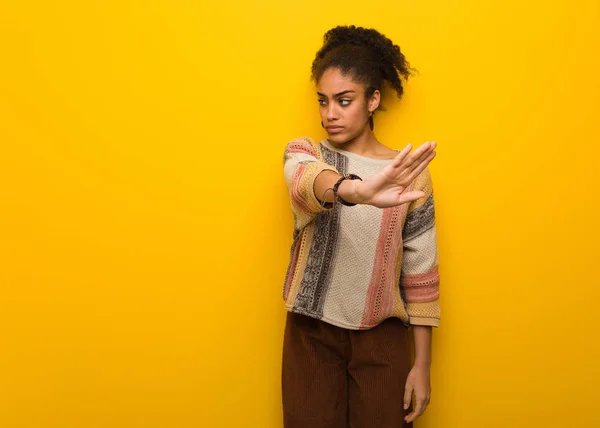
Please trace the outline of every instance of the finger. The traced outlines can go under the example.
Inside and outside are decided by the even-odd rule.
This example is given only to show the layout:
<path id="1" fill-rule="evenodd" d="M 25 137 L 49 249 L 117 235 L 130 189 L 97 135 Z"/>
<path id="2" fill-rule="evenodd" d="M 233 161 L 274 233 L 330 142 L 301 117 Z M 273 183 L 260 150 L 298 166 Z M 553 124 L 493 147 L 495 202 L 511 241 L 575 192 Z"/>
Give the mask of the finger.
<path id="1" fill-rule="evenodd" d="M 412 148 L 412 144 L 409 143 L 393 160 L 390 164 L 395 167 L 401 164 L 410 152 Z"/>
<path id="2" fill-rule="evenodd" d="M 395 169 L 397 176 L 399 180 L 398 183 L 404 183 L 404 184 L 412 182 L 416 176 L 418 176 L 427 166 L 435 156 L 436 151 L 427 151 L 422 153 L 420 157 L 414 160 L 410 165 L 406 163 L 400 166 Z"/>
<path id="3" fill-rule="evenodd" d="M 436 152 L 430 152 L 427 158 L 426 158 L 407 175 L 401 178 L 398 184 L 406 184 L 407 187 L 427 166 L 436 156 Z"/>
<path id="4" fill-rule="evenodd" d="M 408 409 L 411 403 L 412 394 L 413 390 L 412 385 L 406 385 L 405 389 L 403 402 L 404 404 L 404 410 Z"/>
<path id="5" fill-rule="evenodd" d="M 408 423 L 413 422 L 417 417 L 416 411 L 412 411 L 412 412 L 405 416 L 405 421 Z"/>
<path id="6" fill-rule="evenodd" d="M 427 399 L 424 403 L 423 408 L 421 414 L 425 413 L 426 410 L 428 406 L 429 402 Z"/>
<path id="7" fill-rule="evenodd" d="M 417 398 L 414 412 L 415 414 L 415 418 L 423 414 L 425 407 L 425 401 L 422 397 L 421 399 Z"/>
<path id="8" fill-rule="evenodd" d="M 414 411 L 410 413 L 405 418 L 406 422 L 409 423 L 413 421 L 422 414 L 424 410 L 423 405 L 423 400 L 418 400 L 417 398 Z"/>
<path id="9" fill-rule="evenodd" d="M 427 156 L 427 153 L 431 152 L 435 147 L 435 142 L 429 143 L 431 142 L 426 142 L 420 146 L 411 153 L 402 158 L 402 161 L 397 163 L 393 162 L 394 167 L 409 168 L 423 156 Z"/>
<path id="10" fill-rule="evenodd" d="M 422 164 L 430 155 L 434 150 L 436 146 L 436 142 L 432 142 L 427 149 L 419 151 L 420 148 L 415 151 L 415 154 L 418 154 L 412 161 L 409 165 L 408 160 L 405 164 L 405 171 L 411 172 Z"/>
<path id="11" fill-rule="evenodd" d="M 408 187 L 409 184 L 413 182 L 413 181 L 429 164 L 435 157 L 437 153 L 432 151 L 427 158 L 423 160 L 420 164 L 407 175 L 399 179 L 398 184 L 404 187 Z"/>

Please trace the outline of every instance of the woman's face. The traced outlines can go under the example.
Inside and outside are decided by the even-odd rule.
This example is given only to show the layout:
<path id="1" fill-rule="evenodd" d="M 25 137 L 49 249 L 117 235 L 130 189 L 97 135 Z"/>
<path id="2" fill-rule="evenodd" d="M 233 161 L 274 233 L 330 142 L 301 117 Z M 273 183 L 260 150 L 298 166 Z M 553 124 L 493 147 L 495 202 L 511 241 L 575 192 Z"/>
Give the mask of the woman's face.
<path id="1" fill-rule="evenodd" d="M 371 132 L 369 126 L 369 118 L 370 112 L 375 110 L 379 103 L 380 94 L 377 90 L 369 100 L 365 100 L 365 85 L 353 81 L 350 76 L 345 76 L 336 68 L 328 68 L 317 83 L 317 93 L 320 106 L 320 113 L 323 124 L 328 134 L 330 142 L 344 143 L 361 135 L 366 132 Z"/>

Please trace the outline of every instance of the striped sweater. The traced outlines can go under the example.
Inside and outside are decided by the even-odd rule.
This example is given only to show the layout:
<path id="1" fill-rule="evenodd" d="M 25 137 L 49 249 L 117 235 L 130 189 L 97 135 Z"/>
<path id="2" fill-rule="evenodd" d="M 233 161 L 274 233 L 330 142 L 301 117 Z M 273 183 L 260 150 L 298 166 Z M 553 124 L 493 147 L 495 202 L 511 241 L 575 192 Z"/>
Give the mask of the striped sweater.
<path id="1" fill-rule="evenodd" d="M 323 209 L 312 188 L 317 175 L 324 170 L 355 173 L 365 180 L 392 160 L 370 158 L 336 148 L 326 139 L 317 144 L 309 137 L 300 137 L 289 142 L 284 149 L 284 175 L 289 191 L 294 223 L 293 238 L 283 292 L 286 310 L 310 316 L 340 327 L 357 330 L 373 328 L 388 317 L 398 317 L 407 325 L 424 325 L 438 327 L 440 317 L 438 259 L 432 181 L 429 169 L 424 169 L 411 184 L 408 190 L 421 190 L 426 194 L 420 199 L 399 206 L 381 209 L 370 205 L 345 206 L 339 203 L 331 204 Z"/>

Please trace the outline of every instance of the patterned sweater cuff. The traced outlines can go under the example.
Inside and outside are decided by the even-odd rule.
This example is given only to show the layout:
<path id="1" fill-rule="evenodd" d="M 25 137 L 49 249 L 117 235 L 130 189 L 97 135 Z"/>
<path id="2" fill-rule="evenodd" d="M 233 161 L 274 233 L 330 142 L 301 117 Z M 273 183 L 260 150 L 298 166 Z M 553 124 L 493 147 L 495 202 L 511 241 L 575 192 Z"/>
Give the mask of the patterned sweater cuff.
<path id="1" fill-rule="evenodd" d="M 308 209 L 308 213 L 313 213 L 332 208 L 333 204 L 323 204 L 323 208 L 321 202 L 317 198 L 314 191 L 314 183 L 318 175 L 325 170 L 337 171 L 333 166 L 321 161 L 316 161 L 303 164 L 304 168 L 297 173 L 301 174 L 298 185 L 300 195 L 303 197 L 305 204 L 298 204 L 303 205 Z M 318 195 L 321 197 L 324 195 Z"/>
<path id="2" fill-rule="evenodd" d="M 439 327 L 439 318 L 421 317 L 417 317 L 411 316 L 410 319 L 410 325 L 415 326 L 424 326 Z"/>

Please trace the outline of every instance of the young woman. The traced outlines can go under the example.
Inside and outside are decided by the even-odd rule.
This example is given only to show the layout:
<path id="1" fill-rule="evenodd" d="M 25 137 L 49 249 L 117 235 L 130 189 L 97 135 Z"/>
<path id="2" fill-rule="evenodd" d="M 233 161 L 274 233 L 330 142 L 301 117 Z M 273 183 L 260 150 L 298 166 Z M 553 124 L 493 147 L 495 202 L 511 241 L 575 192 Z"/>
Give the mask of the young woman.
<path id="1" fill-rule="evenodd" d="M 287 144 L 284 155 L 284 175 L 289 189 L 294 222 L 293 240 L 283 293 L 287 311 L 283 353 L 282 390 L 285 428 L 386 428 L 409 427 L 428 405 L 430 396 L 431 330 L 439 325 L 439 278 L 432 182 L 428 164 L 435 156 L 435 142 L 427 142 L 412 152 L 409 144 L 401 152 L 387 147 L 375 137 L 373 115 L 381 106 L 381 93 L 384 83 L 394 89 L 400 99 L 403 93 L 402 78 L 406 79 L 412 71 L 399 47 L 376 30 L 352 26 L 338 26 L 328 31 L 312 65 L 312 78 L 316 84 L 320 115 L 328 137 L 318 143 L 307 137 L 296 138 Z M 414 360 L 411 366 L 409 332 L 414 336 Z"/>

